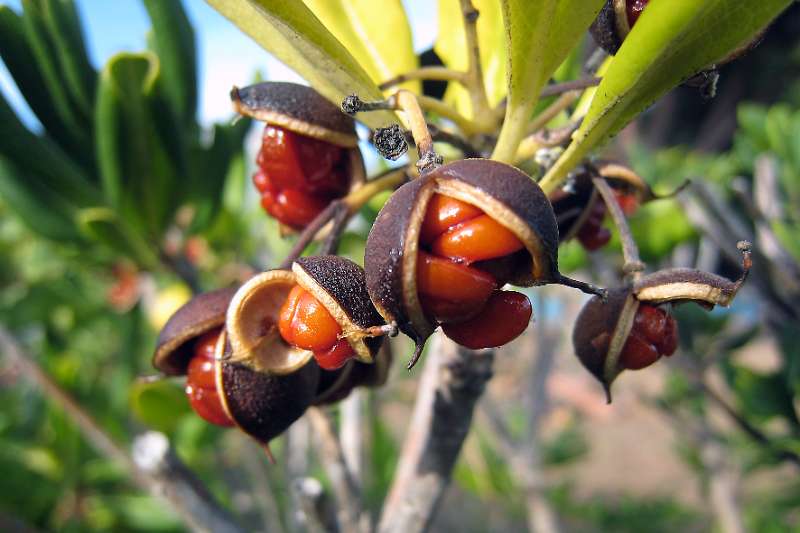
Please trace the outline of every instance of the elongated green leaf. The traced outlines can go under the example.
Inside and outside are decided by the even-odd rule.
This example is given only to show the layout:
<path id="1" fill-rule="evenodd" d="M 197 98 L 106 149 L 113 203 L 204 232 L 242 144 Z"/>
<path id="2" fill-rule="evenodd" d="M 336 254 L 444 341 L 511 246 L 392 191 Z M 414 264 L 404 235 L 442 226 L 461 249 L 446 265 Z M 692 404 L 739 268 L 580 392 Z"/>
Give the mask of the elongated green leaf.
<path id="1" fill-rule="evenodd" d="M 164 80 L 165 90 L 173 109 L 177 112 L 183 124 L 192 124 L 195 118 L 197 99 L 196 45 L 194 32 L 180 1 L 144 0 L 144 4 L 150 17 L 153 28 L 153 44 L 162 66 L 162 75 Z"/>
<path id="2" fill-rule="evenodd" d="M 555 188 L 569 171 L 592 149 L 618 132 L 639 113 L 668 91 L 693 74 L 719 61 L 749 41 L 786 7 L 792 0 L 707 0 L 700 2 L 693 0 L 652 0 L 613 59 L 597 91 L 586 116 L 572 143 L 541 182 L 546 191 Z"/>
<path id="3" fill-rule="evenodd" d="M 35 232 L 47 238 L 60 241 L 67 240 L 73 241 L 79 238 L 73 216 L 75 210 L 60 197 L 43 186 L 41 179 L 32 179 L 31 175 L 22 171 L 6 156 L 0 154 L 0 196 L 5 204 L 18 215 L 23 222 Z"/>
<path id="4" fill-rule="evenodd" d="M 508 85 L 508 102 L 504 123 L 492 158 L 510 162 L 515 158 L 518 145 L 525 133 L 527 125 L 541 90 L 558 67 L 581 39 L 603 5 L 604 0 L 501 0 L 509 52 Z"/>
<path id="5" fill-rule="evenodd" d="M 83 235 L 115 252 L 131 259 L 144 268 L 153 268 L 159 263 L 155 250 L 137 234 L 128 229 L 113 210 L 102 207 L 92 208 L 82 209 L 76 213 L 76 221 L 79 229 Z"/>
<path id="6" fill-rule="evenodd" d="M 477 21 L 477 31 L 481 62 L 488 99 L 491 105 L 497 105 L 505 96 L 507 92 L 506 74 L 508 58 L 501 6 L 496 0 L 472 0 L 472 6 L 480 12 Z M 468 66 L 468 56 L 465 41 L 465 32 L 460 0 L 438 0 L 438 36 L 434 48 L 437 54 L 448 68 L 464 72 Z M 444 98 L 453 105 L 465 116 L 472 117 L 471 100 L 468 92 L 460 84 L 450 83 Z"/>
<path id="7" fill-rule="evenodd" d="M 242 120 L 233 125 L 215 125 L 213 143 L 207 148 L 196 147 L 192 152 L 190 172 L 187 181 L 187 199 L 196 209 L 192 225 L 192 231 L 198 231 L 206 228 L 218 213 L 222 202 L 225 182 L 234 159 L 238 157 L 244 157 L 243 142 L 250 120 Z"/>
<path id="8" fill-rule="evenodd" d="M 96 205 L 102 200 L 100 192 L 89 180 L 86 174 L 53 143 L 48 138 L 38 136 L 30 132 L 19 120 L 4 97 L 0 93 L 0 153 L 14 163 L 19 170 L 28 175 L 28 181 L 37 181 L 39 186 L 47 188 L 55 195 L 76 207 Z"/>
<path id="9" fill-rule="evenodd" d="M 159 75 L 159 65 L 157 57 L 153 53 L 131 54 L 124 53 L 113 57 L 101 72 L 96 111 L 97 152 L 104 191 L 110 203 L 126 222 L 133 222 L 141 232 L 155 239 L 160 235 L 174 209 L 174 191 L 178 184 L 178 173 L 174 162 L 169 157 L 166 146 L 153 115 L 155 111 L 153 106 Z"/>
<path id="10" fill-rule="evenodd" d="M 88 123 L 93 112 L 97 73 L 90 63 L 87 52 L 82 30 L 76 8 L 72 0 L 41 0 L 40 3 L 44 21 L 53 45 L 57 60 L 67 89 L 74 104 Z"/>
<path id="11" fill-rule="evenodd" d="M 70 144 L 73 140 L 68 127 L 60 118 L 45 86 L 45 81 L 37 67 L 33 52 L 24 34 L 22 18 L 7 5 L 0 5 L 0 57 L 14 80 L 21 93 L 31 109 L 47 131 L 60 146 L 67 150 L 74 146 Z"/>
<path id="12" fill-rule="evenodd" d="M 78 107 L 67 89 L 67 83 L 57 59 L 58 53 L 49 33 L 40 1 L 28 0 L 23 0 L 23 25 L 25 36 L 34 55 L 35 62 L 44 81 L 48 93 L 60 118 L 66 126 L 73 139 L 72 144 L 78 147 L 78 151 L 91 151 L 91 122 L 89 117 L 82 115 Z"/>
<path id="13" fill-rule="evenodd" d="M 418 67 L 418 58 L 414 52 L 411 31 L 402 2 L 398 0 L 386 0 L 379 2 L 372 0 L 303 0 L 319 19 L 347 49 L 367 72 L 376 84 Z M 401 87 L 419 92 L 420 82 L 409 82 Z"/>
<path id="14" fill-rule="evenodd" d="M 366 71 L 349 52 L 325 27 L 301 0 L 206 0 L 209 4 L 239 27 L 260 45 L 299 74 L 328 99 L 338 104 L 348 95 L 356 93 L 364 100 L 377 100 L 384 97 Z M 388 112 L 372 112 L 359 115 L 358 119 L 371 127 L 382 127 L 397 121 L 396 115 Z"/>

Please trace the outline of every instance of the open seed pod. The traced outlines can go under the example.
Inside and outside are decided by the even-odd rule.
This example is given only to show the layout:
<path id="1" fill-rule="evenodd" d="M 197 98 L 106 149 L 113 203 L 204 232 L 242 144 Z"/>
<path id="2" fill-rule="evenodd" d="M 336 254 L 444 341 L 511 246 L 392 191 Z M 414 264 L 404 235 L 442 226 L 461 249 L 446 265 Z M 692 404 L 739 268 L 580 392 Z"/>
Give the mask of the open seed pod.
<path id="1" fill-rule="evenodd" d="M 312 405 L 326 405 L 335 403 L 347 397 L 355 387 L 367 387 L 371 388 L 378 387 L 386 383 L 393 358 L 389 342 L 384 342 L 376 354 L 373 364 L 369 364 L 354 360 L 349 361 L 343 368 L 333 371 L 321 370 L 317 394 Z"/>
<path id="2" fill-rule="evenodd" d="M 231 420 L 242 430 L 263 444 L 267 444 L 270 440 L 279 435 L 301 416 L 312 403 L 316 395 L 320 376 L 320 368 L 312 361 L 308 361 L 305 365 L 286 375 L 277 375 L 256 371 L 246 365 L 232 361 L 232 348 L 224 330 L 219 338 L 216 349 L 216 382 L 223 408 Z"/>
<path id="3" fill-rule="evenodd" d="M 297 284 L 312 294 L 337 321 L 342 330 L 342 337 L 346 338 L 354 350 L 358 360 L 364 363 L 372 363 L 382 341 L 382 337 L 370 337 L 369 328 L 383 325 L 383 321 L 373 307 L 367 294 L 363 269 L 347 259 L 335 256 L 320 256 L 297 259 L 291 270 L 271 270 L 253 277 L 236 292 L 228 308 L 226 320 L 226 328 L 231 346 L 229 360 L 266 374 L 283 375 L 293 373 L 306 365 L 313 357 L 313 352 L 288 345 L 281 337 L 278 328 L 280 309 L 292 288 Z"/>
<path id="4" fill-rule="evenodd" d="M 573 238 L 587 220 L 596 204 L 604 201 L 592 183 L 592 175 L 599 175 L 607 181 L 610 187 L 619 193 L 630 197 L 639 205 L 662 197 L 656 195 L 645 181 L 638 174 L 628 167 L 619 163 L 611 161 L 597 161 L 590 166 L 581 168 L 570 181 L 568 187 L 555 190 L 549 197 L 556 215 L 559 231 L 560 243 L 564 243 Z M 669 195 L 676 194 L 681 188 Z"/>
<path id="5" fill-rule="evenodd" d="M 414 361 L 436 326 L 425 317 L 418 295 L 416 277 L 420 231 L 429 201 L 436 192 L 477 206 L 486 214 L 507 228 L 524 244 L 525 248 L 507 257 L 474 263 L 493 274 L 504 283 L 528 286 L 559 282 L 561 278 L 557 268 L 558 229 L 551 205 L 538 185 L 527 175 L 513 166 L 487 159 L 467 159 L 446 164 L 401 187 L 392 195 L 379 214 L 368 236 L 365 254 L 365 267 L 369 294 L 378 311 L 388 323 L 394 323 L 417 344 Z"/>
<path id="6" fill-rule="evenodd" d="M 705 308 L 712 308 L 716 305 L 728 307 L 744 282 L 751 266 L 749 243 L 741 242 L 738 246 L 743 253 L 743 272 L 738 280 L 732 281 L 710 273 L 691 269 L 667 269 L 645 276 L 631 286 L 609 290 L 606 303 L 597 297 L 592 297 L 585 305 L 578 316 L 573 331 L 573 347 L 581 363 L 602 383 L 610 404 L 611 398 L 610 385 L 623 370 L 620 361 L 620 356 L 632 329 L 640 304 L 657 305 L 667 303 L 675 304 L 693 302 Z M 606 334 L 609 338 L 608 342 L 599 342 Z"/>
<path id="7" fill-rule="evenodd" d="M 269 214 L 279 221 L 282 234 L 289 234 L 305 226 L 314 215 L 335 198 L 340 198 L 365 181 L 366 175 L 363 160 L 359 149 L 354 120 L 339 108 L 310 87 L 286 82 L 265 82 L 239 89 L 235 87 L 230 91 L 234 109 L 239 113 L 314 141 L 313 146 L 308 146 L 302 156 L 301 170 L 279 179 L 269 171 L 271 158 L 284 156 L 277 155 L 290 150 L 272 134 L 265 135 L 254 182 L 262 197 L 262 204 Z M 325 150 L 331 146 L 346 150 L 336 162 L 323 179 L 303 177 L 303 171 L 315 172 L 307 169 L 314 167 L 315 154 L 320 162 L 328 161 L 332 155 Z M 267 149 L 267 143 L 279 143 Z M 260 162 L 263 155 L 267 162 Z M 292 142 L 287 146 L 297 146 Z M 320 149 L 328 155 L 320 154 Z M 322 145 L 315 141 L 323 141 Z"/>
<path id="8" fill-rule="evenodd" d="M 153 366 L 165 374 L 174 376 L 186 374 L 188 364 L 193 355 L 194 342 L 207 332 L 222 326 L 224 322 L 228 305 L 237 289 L 236 287 L 229 287 L 197 295 L 175 312 L 170 318 L 159 334 L 153 360 Z"/>

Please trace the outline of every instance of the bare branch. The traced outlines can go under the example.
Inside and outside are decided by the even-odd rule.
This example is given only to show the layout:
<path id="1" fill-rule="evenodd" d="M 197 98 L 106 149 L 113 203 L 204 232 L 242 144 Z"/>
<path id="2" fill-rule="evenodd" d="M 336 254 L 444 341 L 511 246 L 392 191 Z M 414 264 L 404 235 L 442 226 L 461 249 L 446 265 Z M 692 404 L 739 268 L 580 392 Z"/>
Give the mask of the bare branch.
<path id="1" fill-rule="evenodd" d="M 242 530 L 229 515 L 213 498 L 210 493 L 185 465 L 177 457 L 163 434 L 152 432 L 143 433 L 134 440 L 132 456 L 110 438 L 91 416 L 65 391 L 55 382 L 26 354 L 8 331 L 0 325 L 0 349 L 20 370 L 26 377 L 36 384 L 52 403 L 62 408 L 90 444 L 99 452 L 129 471 L 137 485 L 155 497 L 165 500 L 191 530 L 195 531 L 238 532 Z"/>
<path id="2" fill-rule="evenodd" d="M 492 373 L 494 354 L 492 350 L 471 351 L 437 335 L 434 348 L 428 355 L 419 386 L 416 403 L 393 483 L 385 503 L 378 530 L 384 533 L 393 532 L 412 533 L 427 530 L 449 482 L 452 470 L 471 425 L 475 405 Z"/>
<path id="3" fill-rule="evenodd" d="M 347 466 L 342 448 L 329 415 L 323 410 L 313 406 L 307 412 L 307 416 L 313 428 L 321 461 L 328 477 L 334 488 L 333 495 L 337 505 L 337 516 L 341 531 L 358 533 L 361 511 L 361 501 L 360 490 Z"/>

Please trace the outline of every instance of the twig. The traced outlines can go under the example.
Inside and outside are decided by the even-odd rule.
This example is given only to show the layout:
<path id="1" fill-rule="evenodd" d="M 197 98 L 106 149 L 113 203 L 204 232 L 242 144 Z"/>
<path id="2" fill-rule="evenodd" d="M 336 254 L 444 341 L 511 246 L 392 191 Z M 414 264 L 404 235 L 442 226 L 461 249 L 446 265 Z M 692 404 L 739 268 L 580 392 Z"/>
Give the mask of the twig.
<path id="1" fill-rule="evenodd" d="M 491 114 L 484 82 L 477 31 L 477 21 L 479 17 L 479 13 L 472 4 L 471 0 L 459 0 L 464 24 L 465 36 L 465 42 L 467 53 L 468 63 L 465 83 L 470 92 L 472 107 L 472 113 L 473 117 L 487 116 Z"/>
<path id="2" fill-rule="evenodd" d="M 364 410 L 363 403 L 366 398 L 363 389 L 355 388 L 346 399 L 341 402 L 340 413 L 340 439 L 346 466 L 357 486 L 361 486 L 363 459 L 364 437 Z"/>
<path id="3" fill-rule="evenodd" d="M 323 487 L 319 481 L 310 477 L 303 477 L 292 481 L 292 493 L 296 499 L 299 505 L 299 509 L 303 517 L 303 525 L 308 533 L 326 533 L 334 529 L 330 519 L 326 514 L 325 495 Z"/>
<path id="4" fill-rule="evenodd" d="M 701 389 L 714 403 L 718 405 L 725 414 L 746 434 L 755 442 L 777 454 L 778 458 L 791 462 L 800 467 L 800 455 L 788 449 L 775 447 L 770 438 L 749 422 L 743 415 L 739 413 L 722 398 L 716 391 L 711 388 L 704 382 L 697 383 Z"/>
<path id="5" fill-rule="evenodd" d="M 228 532 L 243 531 L 213 498 L 210 493 L 173 452 L 166 437 L 157 432 L 147 432 L 135 438 L 132 456 L 111 439 L 90 415 L 66 392 L 44 372 L 38 364 L 26 354 L 7 330 L 0 325 L 0 349 L 21 371 L 26 377 L 36 384 L 52 403 L 62 408 L 90 444 L 99 452 L 128 470 L 136 484 L 156 497 L 166 500 L 191 530 L 199 531 Z"/>
<path id="6" fill-rule="evenodd" d="M 621 241 L 624 260 L 623 270 L 626 274 L 631 276 L 635 282 L 645 267 L 640 258 L 638 247 L 634 239 L 626 218 L 611 188 L 602 176 L 596 176 L 592 178 L 593 184 L 602 197 L 605 204 L 619 232 Z"/>
<path id="7" fill-rule="evenodd" d="M 322 228 L 331 220 L 335 217 L 339 211 L 346 210 L 346 206 L 342 200 L 334 200 L 307 225 L 300 234 L 284 260 L 278 268 L 285 269 L 291 268 L 292 263 L 301 256 L 306 247 L 311 243 Z"/>
<path id="8" fill-rule="evenodd" d="M 558 95 L 560 94 L 584 89 L 599 85 L 602 80 L 600 77 L 588 77 L 564 82 L 551 84 L 543 88 L 540 94 L 540 98 L 543 98 Z"/>
<path id="9" fill-rule="evenodd" d="M 307 412 L 307 416 L 313 428 L 319 449 L 319 455 L 328 477 L 334 488 L 333 492 L 337 507 L 337 515 L 339 524 L 343 532 L 358 533 L 361 513 L 361 500 L 360 489 L 347 466 L 340 442 L 334 429 L 333 424 L 328 414 L 320 408 L 312 407 Z"/>
<path id="10" fill-rule="evenodd" d="M 492 350 L 470 351 L 438 336 L 433 350 L 428 354 L 407 436 L 402 449 L 394 479 L 383 509 L 378 530 L 383 533 L 392 532 L 412 533 L 423 531 L 429 526 L 450 478 L 451 472 L 470 428 L 475 405 L 492 373 L 494 354 Z"/>
<path id="11" fill-rule="evenodd" d="M 580 94 L 580 91 L 570 91 L 562 94 L 551 104 L 537 115 L 533 119 L 528 125 L 527 130 L 530 134 L 537 132 L 546 126 L 550 121 L 576 101 Z"/>
<path id="12" fill-rule="evenodd" d="M 336 254 L 338 249 L 342 234 L 348 223 L 351 215 L 349 209 L 340 209 L 334 214 L 332 226 L 319 251 L 319 255 L 325 255 Z"/>
<path id="13" fill-rule="evenodd" d="M 171 255 L 163 251 L 159 255 L 163 265 L 181 279 L 189 288 L 194 296 L 203 291 L 199 281 L 199 276 L 196 268 L 188 260 L 184 254 Z"/>
<path id="14" fill-rule="evenodd" d="M 383 82 L 378 85 L 379 89 L 383 91 L 406 82 L 416 80 L 454 81 L 464 83 L 467 77 L 467 73 L 454 70 L 445 67 L 437 66 L 426 66 L 399 75 Z"/>

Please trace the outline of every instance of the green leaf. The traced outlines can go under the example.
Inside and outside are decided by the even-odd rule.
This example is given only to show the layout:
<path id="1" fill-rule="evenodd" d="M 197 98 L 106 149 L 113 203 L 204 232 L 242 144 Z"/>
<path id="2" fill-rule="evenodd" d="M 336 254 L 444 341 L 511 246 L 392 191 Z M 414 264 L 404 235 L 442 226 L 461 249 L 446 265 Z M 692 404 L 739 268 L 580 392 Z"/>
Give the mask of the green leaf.
<path id="1" fill-rule="evenodd" d="M 413 49 L 412 34 L 401 0 L 386 0 L 379 2 L 372 0 L 304 0 L 305 3 L 324 25 L 347 49 L 367 72 L 373 82 L 377 84 L 398 75 L 418 68 L 418 58 Z M 403 88 L 419 92 L 422 84 L 417 81 L 404 84 Z"/>
<path id="2" fill-rule="evenodd" d="M 58 54 L 56 44 L 52 42 L 40 1 L 28 0 L 23 0 L 23 29 L 38 69 L 44 81 L 48 96 L 53 102 L 57 114 L 68 129 L 71 136 L 71 145 L 76 146 L 78 150 L 91 152 L 91 122 L 88 116 L 83 115 L 67 88 L 67 82 L 58 62 Z"/>
<path id="3" fill-rule="evenodd" d="M 182 416 L 190 412 L 190 408 L 182 386 L 177 382 L 167 379 L 151 381 L 140 380 L 133 383 L 130 389 L 130 406 L 136 418 L 146 425 L 160 431 L 169 432 L 173 430 Z"/>
<path id="4" fill-rule="evenodd" d="M 153 41 L 154 49 L 160 59 L 166 94 L 174 111 L 180 117 L 183 124 L 194 124 L 197 103 L 197 95 L 196 48 L 194 32 L 180 1 L 144 0 L 144 4 L 147 10 L 153 26 Z"/>
<path id="5" fill-rule="evenodd" d="M 48 133 L 66 151 L 79 148 L 68 126 L 59 115 L 47 89 L 45 80 L 37 65 L 34 54 L 23 31 L 23 22 L 21 17 L 6 5 L 0 5 L 0 57 L 29 106 Z"/>
<path id="6" fill-rule="evenodd" d="M 239 27 L 265 49 L 294 70 L 329 100 L 338 104 L 348 95 L 357 94 L 364 100 L 380 100 L 383 96 L 367 72 L 341 43 L 325 27 L 301 0 L 206 0 L 209 4 Z M 359 120 L 374 128 L 397 122 L 397 118 L 393 113 L 383 111 L 360 114 Z"/>
<path id="7" fill-rule="evenodd" d="M 124 53 L 113 57 L 102 70 L 98 92 L 96 118 L 97 150 L 104 191 L 112 207 L 120 213 L 122 219 L 135 225 L 139 232 L 152 238 L 160 236 L 175 208 L 175 190 L 178 185 L 178 163 L 170 158 L 170 151 L 175 152 L 178 148 L 168 149 L 176 140 L 164 138 L 170 128 L 160 127 L 161 122 L 170 118 L 162 112 L 157 112 L 159 65 L 157 57 L 151 53 L 132 54 Z"/>
<path id="8" fill-rule="evenodd" d="M 222 203 L 225 183 L 234 159 L 243 157 L 243 140 L 251 122 L 247 119 L 238 121 L 235 125 L 215 125 L 213 143 L 207 148 L 195 147 L 191 153 L 190 162 L 190 170 L 187 182 L 187 200 L 193 204 L 196 210 L 192 225 L 191 231 L 199 231 L 207 227 L 218 213 Z"/>
<path id="9" fill-rule="evenodd" d="M 87 237 L 115 252 L 131 259 L 144 268 L 153 268 L 159 264 L 155 250 L 137 234 L 127 228 L 114 211 L 108 208 L 98 207 L 82 209 L 76 215 L 78 225 L 82 233 Z"/>
<path id="10" fill-rule="evenodd" d="M 541 184 L 546 193 L 558 186 L 567 174 L 592 149 L 618 132 L 639 113 L 668 91 L 692 75 L 723 59 L 732 51 L 747 43 L 789 4 L 792 0 L 708 0 L 701 2 L 694 0 L 652 0 L 624 41 L 597 90 L 587 114 L 568 148 L 542 180 Z"/>
<path id="11" fill-rule="evenodd" d="M 88 123 L 92 115 L 97 79 L 97 73 L 90 63 L 77 10 L 72 0 L 40 0 L 45 23 L 54 48 L 60 69 L 71 99 L 79 110 L 84 120 Z"/>
<path id="12" fill-rule="evenodd" d="M 49 189 L 52 194 L 77 207 L 95 205 L 101 201 L 100 192 L 90 183 L 86 174 L 53 143 L 48 138 L 34 135 L 21 123 L 1 93 L 0 96 L 0 153 L 15 163 L 16 167 L 28 176 L 28 181 L 37 181 L 39 186 Z"/>
<path id="13" fill-rule="evenodd" d="M 487 95 L 490 105 L 495 106 L 504 98 L 507 92 L 506 76 L 508 57 L 502 12 L 499 1 L 494 0 L 472 0 L 473 7 L 478 10 L 477 31 L 481 63 Z M 468 58 L 465 42 L 465 34 L 463 18 L 459 0 L 438 0 L 438 10 L 439 32 L 434 48 L 437 54 L 448 68 L 464 72 L 468 67 Z M 471 100 L 468 91 L 458 83 L 450 83 L 444 98 L 454 105 L 458 111 L 468 117 L 472 117 Z"/>
<path id="14" fill-rule="evenodd" d="M 43 186 L 41 179 L 32 179 L 31 173 L 23 172 L 6 156 L 0 154 L 0 194 L 4 203 L 18 215 L 23 222 L 35 232 L 47 238 L 55 240 L 80 240 L 73 218 L 74 208 L 57 195 Z"/>
<path id="15" fill-rule="evenodd" d="M 513 163 L 520 140 L 525 134 L 533 110 L 538 100 L 541 90 L 558 67 L 581 39 L 603 5 L 603 0 L 502 0 L 503 15 L 509 52 L 508 89 L 508 102 L 504 123 L 492 158 Z"/>

